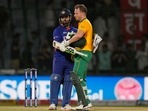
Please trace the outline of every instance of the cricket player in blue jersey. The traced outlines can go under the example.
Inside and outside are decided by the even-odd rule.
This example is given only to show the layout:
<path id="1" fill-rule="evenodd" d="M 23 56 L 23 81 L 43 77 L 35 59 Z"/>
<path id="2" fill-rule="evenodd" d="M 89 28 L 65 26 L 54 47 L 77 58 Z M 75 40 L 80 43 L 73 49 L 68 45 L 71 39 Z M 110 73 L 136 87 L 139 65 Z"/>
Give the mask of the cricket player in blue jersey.
<path id="1" fill-rule="evenodd" d="M 50 103 L 49 110 L 57 110 L 58 100 L 58 96 L 61 83 L 63 85 L 62 92 L 63 98 L 62 103 L 61 110 L 70 110 L 71 108 L 71 106 L 69 104 L 71 96 L 72 84 L 70 78 L 70 71 L 74 70 L 73 69 L 73 64 L 74 64 L 71 58 L 71 55 L 65 52 L 60 51 L 59 49 L 55 49 L 53 57 L 53 65 L 52 74 L 50 78 L 51 79 L 50 82 Z M 71 14 L 70 10 L 66 9 L 62 9 L 60 12 L 59 17 L 59 21 L 60 25 L 56 28 L 55 29 L 53 33 L 53 40 L 60 42 L 61 42 L 66 39 L 70 39 L 68 38 L 66 38 L 67 33 L 76 33 L 77 31 L 77 29 L 72 26 L 71 25 L 72 14 Z"/>

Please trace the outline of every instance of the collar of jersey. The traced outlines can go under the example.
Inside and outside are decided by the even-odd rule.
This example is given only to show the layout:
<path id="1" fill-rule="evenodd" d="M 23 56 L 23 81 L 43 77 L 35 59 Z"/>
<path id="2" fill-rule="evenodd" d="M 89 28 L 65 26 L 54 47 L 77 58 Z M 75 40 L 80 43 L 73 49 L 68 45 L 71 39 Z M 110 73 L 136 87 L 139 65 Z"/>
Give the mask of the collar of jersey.
<path id="1" fill-rule="evenodd" d="M 81 22 L 83 21 L 88 18 L 85 18 L 80 21 Z"/>

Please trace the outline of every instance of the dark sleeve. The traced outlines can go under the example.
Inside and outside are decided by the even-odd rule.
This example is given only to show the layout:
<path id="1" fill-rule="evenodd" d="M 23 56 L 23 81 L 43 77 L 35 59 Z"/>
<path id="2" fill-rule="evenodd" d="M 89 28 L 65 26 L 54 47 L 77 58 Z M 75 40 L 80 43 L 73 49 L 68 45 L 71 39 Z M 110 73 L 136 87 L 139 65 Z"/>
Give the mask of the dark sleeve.
<path id="1" fill-rule="evenodd" d="M 59 29 L 55 29 L 53 33 L 53 40 L 60 42 L 61 42 L 60 32 L 59 34 L 60 31 L 57 30 Z"/>

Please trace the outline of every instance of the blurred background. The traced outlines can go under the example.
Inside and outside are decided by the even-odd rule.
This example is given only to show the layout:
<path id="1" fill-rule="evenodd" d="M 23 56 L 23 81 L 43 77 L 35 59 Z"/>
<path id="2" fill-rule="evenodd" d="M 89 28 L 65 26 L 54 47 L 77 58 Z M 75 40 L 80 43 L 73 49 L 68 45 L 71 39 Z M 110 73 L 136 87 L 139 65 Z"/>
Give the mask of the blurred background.
<path id="1" fill-rule="evenodd" d="M 112 75 L 119 74 L 123 75 L 128 74 L 133 75 L 137 74 L 143 75 L 147 74 L 148 70 L 148 7 L 148 0 L 0 0 L 0 74 L 9 73 L 21 73 L 24 69 L 29 67 L 33 67 L 37 68 L 39 72 L 47 74 L 51 74 L 52 64 L 52 55 L 53 51 L 52 42 L 52 34 L 55 27 L 59 25 L 58 19 L 58 15 L 59 11 L 63 8 L 69 8 L 73 14 L 73 9 L 76 3 L 83 3 L 87 6 L 88 10 L 88 18 L 91 22 L 93 24 L 94 32 L 99 34 L 103 39 L 97 51 L 94 55 L 88 70 L 88 75 Z M 72 23 L 74 26 L 78 26 L 76 22 L 73 18 Z"/>
<path id="2" fill-rule="evenodd" d="M 86 5 L 88 9 L 88 18 L 91 22 L 94 28 L 94 32 L 99 34 L 103 39 L 97 51 L 93 56 L 88 68 L 88 75 L 87 79 L 89 99 L 93 100 L 97 100 L 96 104 L 107 104 L 105 103 L 100 103 L 104 100 L 136 100 L 132 105 L 142 104 L 140 100 L 148 100 L 148 52 L 148 0 L 0 0 L 0 99 L 7 100 L 13 99 L 14 100 L 24 100 L 24 79 L 24 68 L 38 68 L 38 100 L 47 100 L 47 104 L 49 104 L 50 86 L 50 76 L 52 68 L 52 56 L 53 52 L 52 41 L 52 35 L 54 28 L 59 25 L 58 18 L 59 11 L 63 8 L 69 8 L 73 14 L 75 4 L 82 3 Z M 130 105 L 131 102 L 113 102 L 110 104 L 123 104 Z M 76 100 L 76 92 L 73 87 L 72 94 L 72 100 Z M 77 23 L 73 16 L 72 24 L 77 27 Z M 62 91 L 60 91 L 59 99 L 62 99 Z M 6 104 L 2 100 L 0 104 Z M 27 82 L 29 88 L 29 79 Z M 16 101 L 12 104 L 17 104 Z"/>

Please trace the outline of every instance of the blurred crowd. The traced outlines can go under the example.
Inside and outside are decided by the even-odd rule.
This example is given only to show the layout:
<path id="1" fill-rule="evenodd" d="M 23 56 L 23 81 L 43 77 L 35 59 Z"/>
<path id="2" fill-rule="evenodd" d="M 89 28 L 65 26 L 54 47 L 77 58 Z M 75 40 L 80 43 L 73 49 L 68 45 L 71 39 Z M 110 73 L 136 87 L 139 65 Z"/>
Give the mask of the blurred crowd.
<path id="1" fill-rule="evenodd" d="M 73 13 L 73 8 L 75 4 L 80 3 L 84 3 L 88 8 L 88 17 L 93 24 L 94 32 L 99 34 L 103 39 L 97 51 L 93 56 L 93 58 L 89 67 L 89 71 L 93 73 L 104 72 L 119 72 L 119 73 L 123 72 L 130 73 L 140 71 L 146 71 L 148 68 L 148 34 L 143 34 L 141 38 L 141 43 L 138 47 L 134 44 L 124 43 L 124 36 L 121 32 L 120 9 L 120 0 L 96 0 L 95 2 L 92 0 L 0 0 L 0 69 L 23 69 L 29 67 L 34 67 L 40 70 L 40 71 L 49 72 L 52 70 L 52 55 L 53 51 L 52 42 L 52 35 L 54 28 L 59 24 L 58 17 L 59 10 L 63 8 L 69 8 Z M 72 23 L 74 26 L 78 26 L 76 22 L 73 18 Z"/>

